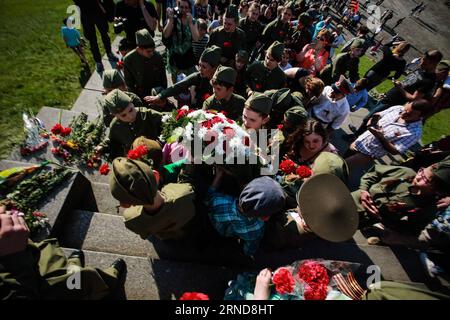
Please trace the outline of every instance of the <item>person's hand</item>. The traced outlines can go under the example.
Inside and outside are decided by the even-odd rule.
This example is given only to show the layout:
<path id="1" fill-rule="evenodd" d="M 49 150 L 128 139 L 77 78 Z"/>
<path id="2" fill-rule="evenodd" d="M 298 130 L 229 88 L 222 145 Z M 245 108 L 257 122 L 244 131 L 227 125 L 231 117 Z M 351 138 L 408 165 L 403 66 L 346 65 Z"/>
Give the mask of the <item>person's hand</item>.
<path id="1" fill-rule="evenodd" d="M 399 81 L 393 81 L 394 83 L 394 85 L 396 88 L 403 89 L 403 84 Z"/>
<path id="2" fill-rule="evenodd" d="M 173 19 L 174 15 L 174 12 L 172 8 L 167 8 L 166 12 L 169 19 Z"/>
<path id="3" fill-rule="evenodd" d="M 370 132 L 376 137 L 378 138 L 383 137 L 384 137 L 384 135 L 382 129 L 377 128 L 370 126 L 366 129 Z"/>
<path id="4" fill-rule="evenodd" d="M 15 213 L 11 215 L 6 213 L 4 207 L 0 207 L 0 256 L 4 256 L 24 251 L 26 248 L 27 242 L 28 240 L 29 230 L 23 217 Z"/>
<path id="5" fill-rule="evenodd" d="M 360 198 L 361 196 L 361 203 L 368 213 L 376 217 L 379 217 L 379 212 L 377 208 L 374 204 L 373 200 L 369 192 L 364 190 L 361 192 Z"/>
<path id="6" fill-rule="evenodd" d="M 259 274 L 256 279 L 256 282 L 254 292 L 254 300 L 268 300 L 270 293 L 269 287 L 271 281 L 272 273 L 270 269 L 266 268 L 266 269 L 261 270 Z"/>
<path id="7" fill-rule="evenodd" d="M 443 198 L 442 198 L 438 200 L 437 204 L 437 208 L 440 209 L 444 209 L 448 207 L 449 205 L 450 207 L 450 196 L 447 197 Z"/>
<path id="8" fill-rule="evenodd" d="M 188 24 L 191 25 L 193 24 L 193 17 L 191 13 L 187 13 L 186 16 Z"/>
<path id="9" fill-rule="evenodd" d="M 146 96 L 142 99 L 148 104 L 154 104 L 159 103 L 161 102 L 161 98 L 158 97 L 160 96 Z"/>

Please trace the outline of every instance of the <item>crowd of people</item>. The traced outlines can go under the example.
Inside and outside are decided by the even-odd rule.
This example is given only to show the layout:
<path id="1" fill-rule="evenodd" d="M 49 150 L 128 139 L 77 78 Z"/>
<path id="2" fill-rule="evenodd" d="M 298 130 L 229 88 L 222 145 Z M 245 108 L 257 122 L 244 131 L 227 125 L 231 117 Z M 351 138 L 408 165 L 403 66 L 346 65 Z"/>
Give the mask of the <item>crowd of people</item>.
<path id="1" fill-rule="evenodd" d="M 312 237 L 340 243 L 351 239 L 357 229 L 370 231 L 369 244 L 399 244 L 423 250 L 437 247 L 448 254 L 450 239 L 450 160 L 449 137 L 420 149 L 413 158 L 399 165 L 382 165 L 376 161 L 387 155 L 404 154 L 420 141 L 424 122 L 431 116 L 450 106 L 449 62 L 440 51 L 431 48 L 425 51 L 416 70 L 411 71 L 402 79 L 406 66 L 405 54 L 411 46 L 409 42 L 393 40 L 382 44 L 382 58 L 364 74 L 360 73 L 359 60 L 374 43 L 369 30 L 358 19 L 351 22 L 357 29 L 356 37 L 346 38 L 344 32 L 349 15 L 338 7 L 348 5 L 347 1 L 294 1 L 176 0 L 173 6 L 156 0 L 156 6 L 144 0 L 124 0 L 116 5 L 114 25 L 122 23 L 126 35 L 119 45 L 124 68 L 103 71 L 104 95 L 101 99 L 104 123 L 109 127 L 109 137 L 96 149 L 98 153 L 108 155 L 111 161 L 110 192 L 126 209 L 123 213 L 126 227 L 144 239 L 153 236 L 163 240 L 189 240 L 200 234 L 238 239 L 244 255 L 255 260 L 261 250 L 305 246 Z M 180 109 L 185 103 L 190 108 L 223 112 L 247 131 L 276 130 L 263 148 L 272 148 L 275 143 L 279 143 L 280 170 L 272 176 L 262 176 L 252 165 L 211 165 L 190 163 L 188 154 L 179 142 L 164 142 L 159 140 L 164 124 L 163 117 L 178 107 L 170 101 L 174 97 Z M 352 128 L 353 134 L 347 136 L 351 147 L 342 151 L 331 143 L 351 112 L 369 106 L 369 91 L 389 78 L 393 87 L 376 101 L 360 128 Z M 349 177 L 359 165 L 374 165 L 361 179 L 359 188 L 350 193 Z M 97 24 L 100 13 L 91 22 L 83 21 L 83 27 L 97 63 L 95 32 L 90 35 L 85 23 Z M 108 283 L 109 274 L 93 268 L 92 273 L 101 292 Z M 149 160 L 127 158 L 130 150 L 145 145 Z M 81 8 L 100 11 L 107 20 L 107 10 L 101 6 L 95 10 L 89 7 L 108 1 L 75 1 Z M 162 32 L 165 58 L 155 51 L 154 34 L 157 28 Z M 256 297 L 268 298 L 263 289 L 267 283 L 268 270 L 262 271 Z M 108 38 L 101 33 L 107 53 L 112 56 Z M 172 77 L 173 86 L 168 86 L 166 72 Z M 21 224 L 17 217 L 12 216 L 13 224 Z M 15 252 L 25 251 L 24 245 Z M 295 170 L 283 170 L 288 165 Z M 74 51 L 81 54 L 76 45 Z"/>

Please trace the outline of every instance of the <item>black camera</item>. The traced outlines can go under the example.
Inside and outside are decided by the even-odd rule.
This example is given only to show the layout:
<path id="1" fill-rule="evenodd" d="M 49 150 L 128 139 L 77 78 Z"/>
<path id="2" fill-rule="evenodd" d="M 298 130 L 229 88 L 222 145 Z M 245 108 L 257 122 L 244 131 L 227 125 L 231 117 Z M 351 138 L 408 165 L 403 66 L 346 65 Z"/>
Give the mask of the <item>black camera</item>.
<path id="1" fill-rule="evenodd" d="M 127 18 L 120 17 L 114 22 L 113 26 L 115 34 L 118 34 L 125 30 L 127 23 Z"/>
<path id="2" fill-rule="evenodd" d="M 176 19 L 180 17 L 181 17 L 181 12 L 179 7 L 177 6 L 178 7 L 174 7 L 173 12 L 173 18 Z"/>

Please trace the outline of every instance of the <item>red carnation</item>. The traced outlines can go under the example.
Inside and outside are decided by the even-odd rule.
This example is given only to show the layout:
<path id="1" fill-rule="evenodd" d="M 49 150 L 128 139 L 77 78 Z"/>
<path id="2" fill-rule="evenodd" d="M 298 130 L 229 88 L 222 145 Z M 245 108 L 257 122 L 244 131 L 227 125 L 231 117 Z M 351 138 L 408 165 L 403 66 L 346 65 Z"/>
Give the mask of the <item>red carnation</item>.
<path id="1" fill-rule="evenodd" d="M 283 124 L 279 124 L 278 126 L 277 124 L 277 129 L 279 130 L 283 130 Z"/>
<path id="2" fill-rule="evenodd" d="M 306 282 L 305 299 L 310 300 L 323 300 L 327 297 L 328 285 L 330 280 L 326 268 L 320 264 L 316 262 L 312 261 L 308 261 L 303 263 L 299 269 L 298 273 L 298 277 L 305 282 Z"/>
<path id="3" fill-rule="evenodd" d="M 255 88 L 258 90 L 262 89 L 262 85 L 258 83 L 259 84 L 255 84 Z"/>
<path id="4" fill-rule="evenodd" d="M 205 294 L 197 292 L 185 292 L 180 298 L 179 300 L 209 300 L 209 297 Z"/>
<path id="5" fill-rule="evenodd" d="M 129 150 L 127 154 L 127 158 L 129 159 L 136 160 L 140 158 L 141 156 L 139 152 L 137 150 L 133 149 L 131 150 Z"/>
<path id="6" fill-rule="evenodd" d="M 211 119 L 211 124 L 213 124 L 213 125 L 218 123 L 222 123 L 224 122 L 223 119 L 218 116 L 216 116 Z"/>
<path id="7" fill-rule="evenodd" d="M 182 118 L 186 116 L 190 113 L 189 110 L 183 109 L 179 109 L 178 111 L 177 109 L 177 114 L 176 119 L 177 121 Z"/>
<path id="8" fill-rule="evenodd" d="M 299 177 L 303 179 L 303 178 L 307 178 L 311 176 L 312 175 L 312 171 L 309 167 L 302 165 L 303 166 L 299 166 L 296 170 L 296 173 Z"/>
<path id="9" fill-rule="evenodd" d="M 135 149 L 140 156 L 141 157 L 145 156 L 146 154 L 147 156 L 148 150 L 147 146 L 143 145 L 139 145 L 141 146 L 137 146 Z"/>
<path id="10" fill-rule="evenodd" d="M 109 164 L 104 163 L 106 164 L 101 165 L 99 169 L 100 174 L 103 175 L 108 175 L 109 171 L 110 173 L 110 169 L 108 165 Z"/>
<path id="11" fill-rule="evenodd" d="M 71 128 L 69 127 L 62 127 L 61 132 L 60 131 L 61 136 L 66 136 L 70 135 L 71 131 Z"/>
<path id="12" fill-rule="evenodd" d="M 281 268 L 276 271 L 272 278 L 272 282 L 275 284 L 276 290 L 277 292 L 281 294 L 292 293 L 294 289 L 294 279 L 292 275 L 287 268 Z"/>
<path id="13" fill-rule="evenodd" d="M 205 121 L 201 123 L 202 127 L 204 127 L 208 129 L 211 129 L 212 125 L 211 121 L 207 120 L 208 121 Z"/>
<path id="14" fill-rule="evenodd" d="M 285 32 L 282 30 L 279 31 L 279 36 L 284 36 Z"/>
<path id="15" fill-rule="evenodd" d="M 326 285 L 315 285 L 311 286 L 307 286 L 306 291 L 305 289 L 304 296 L 305 300 L 325 300 L 327 296 L 328 288 Z"/>
<path id="16" fill-rule="evenodd" d="M 245 136 L 244 139 L 244 144 L 245 146 L 249 146 L 250 144 L 250 138 L 247 136 Z"/>
<path id="17" fill-rule="evenodd" d="M 229 115 L 228 114 L 227 112 L 222 110 L 223 111 L 218 112 L 224 115 L 225 116 Z"/>
<path id="18" fill-rule="evenodd" d="M 61 124 L 57 123 L 59 124 L 55 124 L 51 129 L 51 132 L 54 134 L 60 134 L 63 128 Z"/>
<path id="19" fill-rule="evenodd" d="M 287 160 L 283 160 L 280 164 L 280 166 L 279 166 L 281 171 L 286 174 L 291 174 L 295 172 L 296 168 L 296 163 L 289 159 L 285 159 Z"/>
<path id="20" fill-rule="evenodd" d="M 116 65 L 117 69 L 123 69 L 124 65 L 122 60 L 121 60 L 119 61 L 118 61 Z"/>
<path id="21" fill-rule="evenodd" d="M 223 129 L 223 133 L 228 137 L 226 138 L 230 139 L 234 137 L 236 133 L 234 129 L 230 127 L 225 127 Z"/>
<path id="22" fill-rule="evenodd" d="M 226 42 L 223 43 L 224 48 L 228 48 L 232 46 L 231 42 L 226 41 Z"/>
<path id="23" fill-rule="evenodd" d="M 43 218 L 47 216 L 43 213 L 38 211 L 34 211 L 32 215 L 35 217 L 39 218 Z"/>

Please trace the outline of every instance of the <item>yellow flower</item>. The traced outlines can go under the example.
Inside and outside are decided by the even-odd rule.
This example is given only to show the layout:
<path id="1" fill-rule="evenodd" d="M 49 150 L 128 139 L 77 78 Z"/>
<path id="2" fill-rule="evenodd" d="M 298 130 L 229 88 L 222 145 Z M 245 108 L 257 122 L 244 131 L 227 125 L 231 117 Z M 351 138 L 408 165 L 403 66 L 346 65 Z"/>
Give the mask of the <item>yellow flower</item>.
<path id="1" fill-rule="evenodd" d="M 77 144 L 70 140 L 70 141 L 67 142 L 67 146 L 71 148 L 72 149 L 77 150 L 79 148 Z"/>

